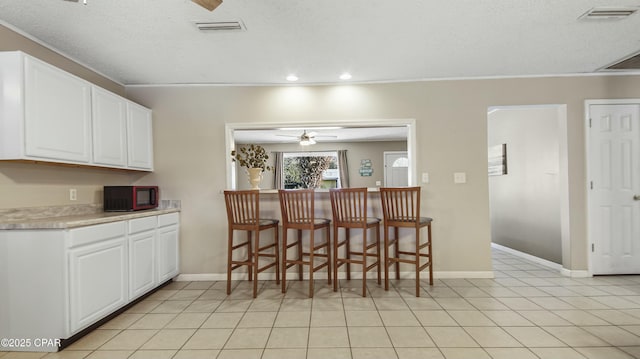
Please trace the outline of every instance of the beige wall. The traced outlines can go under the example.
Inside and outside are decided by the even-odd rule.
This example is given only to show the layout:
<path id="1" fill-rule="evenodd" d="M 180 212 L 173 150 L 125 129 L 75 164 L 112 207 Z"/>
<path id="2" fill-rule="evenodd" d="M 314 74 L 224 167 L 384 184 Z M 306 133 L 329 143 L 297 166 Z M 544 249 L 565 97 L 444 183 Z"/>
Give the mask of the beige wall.
<path id="1" fill-rule="evenodd" d="M 182 273 L 224 273 L 225 214 L 221 191 L 225 186 L 224 166 L 228 152 L 225 146 L 225 123 L 315 123 L 326 121 L 412 118 L 416 120 L 417 138 L 417 173 L 430 172 L 431 183 L 423 186 L 424 211 L 434 218 L 435 266 L 437 271 L 491 271 L 489 208 L 486 152 L 487 148 L 487 107 L 501 105 L 567 104 L 569 169 L 570 231 L 571 240 L 570 257 L 563 263 L 568 269 L 582 270 L 587 268 L 584 126 L 584 99 L 640 97 L 640 76 L 589 76 L 509 79 L 443 81 L 335 86 L 230 87 L 208 86 L 129 87 L 127 92 L 132 98 L 153 109 L 156 147 L 156 172 L 150 176 L 163 187 L 166 196 L 183 200 L 182 255 Z M 453 184 L 452 173 L 461 171 L 467 172 L 467 184 Z"/>
<path id="2" fill-rule="evenodd" d="M 127 87 L 127 96 L 153 109 L 156 172 L 142 177 L 105 171 L 15 164 L 0 164 L 0 208 L 65 203 L 67 185 L 87 185 L 86 192 L 79 192 L 80 203 L 95 201 L 101 184 L 138 183 L 158 183 L 164 199 L 181 199 L 183 205 L 181 235 L 181 273 L 224 273 L 226 224 L 222 192 L 226 183 L 224 167 L 228 151 L 225 147 L 225 123 L 257 122 L 282 123 L 317 123 L 325 121 L 410 118 L 416 120 L 417 140 L 417 173 L 430 172 L 431 183 L 423 186 L 423 211 L 434 218 L 434 262 L 436 271 L 491 271 L 488 185 L 486 162 L 487 136 L 487 107 L 503 105 L 567 104 L 568 132 L 571 257 L 564 261 L 565 268 L 579 270 L 587 268 L 584 115 L 584 99 L 640 98 L 640 76 L 588 76 L 508 79 L 465 80 L 334 86 L 284 86 L 280 87 L 204 86 Z M 19 49 L 63 67 L 71 65 L 54 54 L 0 26 L 0 50 Z M 467 171 L 467 184 L 453 184 L 452 173 Z"/>

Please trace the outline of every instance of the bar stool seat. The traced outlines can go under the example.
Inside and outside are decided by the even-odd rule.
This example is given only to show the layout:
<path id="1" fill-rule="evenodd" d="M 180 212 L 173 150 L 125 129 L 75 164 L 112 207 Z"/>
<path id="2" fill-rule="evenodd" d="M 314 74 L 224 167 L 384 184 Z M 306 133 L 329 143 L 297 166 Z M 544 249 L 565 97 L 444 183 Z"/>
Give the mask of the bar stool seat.
<path id="1" fill-rule="evenodd" d="M 283 227 L 282 266 L 282 293 L 286 293 L 286 272 L 288 268 L 297 265 L 299 280 L 303 280 L 303 266 L 309 266 L 309 297 L 313 297 L 314 291 L 314 272 L 327 267 L 328 284 L 331 284 L 330 224 L 329 219 L 315 217 L 315 191 L 311 189 L 291 189 L 287 190 L 278 190 L 281 210 Z M 302 238 L 303 231 L 309 231 L 309 247 L 308 252 L 303 251 Z M 293 243 L 288 243 L 288 229 L 297 229 L 297 238 Z M 321 242 L 316 242 L 315 231 L 325 228 L 325 240 Z M 297 257 L 291 259 L 288 255 L 288 250 L 293 247 L 297 248 Z M 316 265 L 316 258 L 327 259 Z M 325 249 L 324 253 L 317 251 Z"/>
<path id="2" fill-rule="evenodd" d="M 433 265 L 431 228 L 432 218 L 420 216 L 420 187 L 384 188 L 380 189 L 384 222 L 384 255 L 385 291 L 389 286 L 389 264 L 395 264 L 395 273 L 396 279 L 400 279 L 400 263 L 406 263 L 414 266 L 416 279 L 416 297 L 420 297 L 420 271 L 429 268 L 429 284 L 433 286 Z M 409 228 L 415 230 L 415 246 L 413 250 L 400 250 L 399 228 Z M 427 227 L 427 242 L 421 243 L 420 229 Z M 389 238 L 389 228 L 394 230 L 394 239 Z M 394 256 L 389 250 L 390 245 L 394 247 Z M 426 257 L 426 261 L 421 260 Z"/>
<path id="3" fill-rule="evenodd" d="M 334 233 L 333 258 L 334 291 L 338 291 L 338 268 L 346 263 L 346 274 L 347 280 L 351 280 L 351 264 L 362 265 L 362 296 L 366 298 L 366 288 L 367 272 L 375 267 L 377 268 L 377 274 L 378 284 L 381 284 L 380 251 L 380 219 L 367 216 L 368 207 L 367 202 L 368 193 L 366 188 L 343 188 L 341 189 L 330 189 L 330 195 L 332 208 Z M 351 242 L 351 229 L 358 229 L 362 231 L 362 247 L 358 250 L 352 249 Z M 375 237 L 373 242 L 369 244 L 367 233 L 368 229 L 375 229 Z M 345 235 L 344 240 L 340 241 L 339 232 L 340 227 L 344 229 Z M 344 257 L 340 256 L 339 248 L 345 246 Z M 373 257 L 374 261 L 369 261 L 369 257 Z"/>
<path id="4" fill-rule="evenodd" d="M 253 297 L 257 298 L 257 291 L 258 273 L 275 266 L 276 281 L 279 285 L 279 235 L 278 231 L 279 219 L 260 218 L 259 207 L 259 190 L 246 190 L 244 191 L 224 191 L 228 222 L 227 282 L 227 296 L 231 293 L 231 271 L 244 266 L 248 266 L 248 279 L 253 281 Z M 269 229 L 274 229 L 274 240 L 271 244 L 261 245 L 260 232 Z M 236 231 L 247 231 L 247 240 L 238 244 L 234 244 L 234 232 Z M 246 259 L 234 259 L 233 252 L 246 247 Z M 259 262 L 261 257 L 274 258 L 272 262 L 260 267 Z M 269 249 L 273 249 L 273 253 L 268 253 Z"/>

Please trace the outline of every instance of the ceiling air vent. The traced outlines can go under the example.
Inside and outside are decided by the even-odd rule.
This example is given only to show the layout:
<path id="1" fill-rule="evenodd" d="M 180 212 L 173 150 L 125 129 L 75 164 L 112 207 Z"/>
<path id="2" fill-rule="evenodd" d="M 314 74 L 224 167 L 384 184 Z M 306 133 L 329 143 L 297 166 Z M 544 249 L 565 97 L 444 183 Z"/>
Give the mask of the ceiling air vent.
<path id="1" fill-rule="evenodd" d="M 196 22 L 195 24 L 199 30 L 204 31 L 242 31 L 247 30 L 241 21 L 223 21 L 221 22 Z"/>
<path id="2" fill-rule="evenodd" d="M 609 66 L 604 69 L 608 70 L 630 70 L 635 71 L 640 70 L 640 52 L 634 55 L 616 63 Z"/>
<path id="3" fill-rule="evenodd" d="M 578 19 L 583 20 L 614 20 L 627 18 L 638 11 L 639 7 L 594 7 L 578 18 Z"/>

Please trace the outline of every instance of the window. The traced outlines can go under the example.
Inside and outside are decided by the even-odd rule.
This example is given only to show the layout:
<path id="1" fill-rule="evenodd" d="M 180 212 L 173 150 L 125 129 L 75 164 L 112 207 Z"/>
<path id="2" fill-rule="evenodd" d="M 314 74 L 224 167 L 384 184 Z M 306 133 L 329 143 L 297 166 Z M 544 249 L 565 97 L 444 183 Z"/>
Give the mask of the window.
<path id="1" fill-rule="evenodd" d="M 304 188 L 339 188 L 340 184 L 337 151 L 324 151 L 320 152 L 287 152 L 283 153 L 283 161 L 281 177 L 285 189 Z"/>

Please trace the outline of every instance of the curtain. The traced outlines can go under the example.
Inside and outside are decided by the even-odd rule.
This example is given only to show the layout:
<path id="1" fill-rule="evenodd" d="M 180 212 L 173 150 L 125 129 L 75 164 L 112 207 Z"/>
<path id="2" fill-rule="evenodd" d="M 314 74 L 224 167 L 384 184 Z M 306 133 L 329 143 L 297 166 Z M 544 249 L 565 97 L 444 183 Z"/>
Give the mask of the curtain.
<path id="1" fill-rule="evenodd" d="M 338 160 L 339 174 L 340 183 L 342 188 L 346 188 L 350 187 L 349 180 L 349 175 L 347 159 L 347 150 L 338 150 L 337 153 Z"/>
<path id="2" fill-rule="evenodd" d="M 273 188 L 278 189 L 282 189 L 284 188 L 283 183 L 283 179 L 282 175 L 283 171 L 283 152 L 277 151 L 279 152 L 273 152 L 273 153 L 275 157 L 274 165 Z"/>

